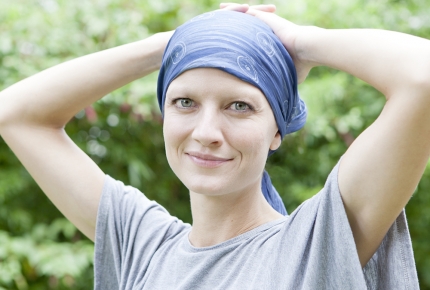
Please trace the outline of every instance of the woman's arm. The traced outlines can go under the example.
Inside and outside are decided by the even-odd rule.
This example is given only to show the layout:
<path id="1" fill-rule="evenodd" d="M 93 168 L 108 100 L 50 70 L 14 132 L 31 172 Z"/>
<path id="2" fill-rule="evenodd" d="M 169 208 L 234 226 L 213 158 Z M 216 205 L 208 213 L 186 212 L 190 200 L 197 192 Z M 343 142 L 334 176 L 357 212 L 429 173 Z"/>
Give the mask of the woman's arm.
<path id="1" fill-rule="evenodd" d="M 27 123 L 56 128 L 63 128 L 68 121 L 80 110 L 96 101 L 115 89 L 119 88 L 158 69 L 161 63 L 162 54 L 165 46 L 170 38 L 171 32 L 157 34 L 144 40 L 95 53 L 72 60 L 50 68 L 24 80 L 6 89 L 0 93 L 0 129 L 18 123 Z"/>
<path id="2" fill-rule="evenodd" d="M 367 82 L 383 93 L 387 100 L 385 107 L 376 121 L 359 136 L 347 151 L 342 160 L 339 172 L 339 186 L 354 236 L 362 267 L 366 264 L 376 250 L 391 225 L 407 203 L 419 182 L 430 155 L 430 41 L 409 35 L 388 31 L 364 29 L 338 30 L 316 30 L 297 42 L 297 47 L 300 47 L 299 57 L 315 65 L 325 65 L 345 71 Z"/>
<path id="3" fill-rule="evenodd" d="M 171 32 L 157 34 L 142 41 L 136 42 L 85 56 L 53 67 L 24 80 L 8 88 L 0 93 L 0 134 L 42 189 L 61 212 L 91 239 L 94 239 L 97 210 L 104 179 L 104 174 L 93 161 L 74 144 L 64 131 L 65 124 L 79 111 L 114 90 L 132 81 L 142 77 L 158 69 L 160 65 L 165 46 L 170 38 Z"/>
<path id="4" fill-rule="evenodd" d="M 274 31 L 281 40 L 292 56 L 298 72 L 299 80 L 303 81 L 311 68 L 315 66 L 324 65 L 347 72 L 367 82 L 383 93 L 387 99 L 386 105 L 377 120 L 359 136 L 347 151 L 342 160 L 339 172 L 339 187 L 357 247 L 360 263 L 364 266 L 377 249 L 383 238 L 394 221 L 409 200 L 422 175 L 430 155 L 430 40 L 395 32 L 365 29 L 329 30 L 313 27 L 300 27 L 278 16 L 250 9 L 247 12 L 265 21 Z"/>
<path id="5" fill-rule="evenodd" d="M 376 250 L 391 225 L 409 200 L 422 175 L 430 154 L 430 41 L 409 35 L 387 31 L 362 29 L 364 30 L 323 30 L 309 34 L 302 42 L 298 41 L 297 45 L 301 47 L 300 58 L 309 60 L 313 64 L 328 66 L 342 70 L 360 78 L 373 86 L 386 96 L 387 102 L 382 112 L 375 122 L 360 135 L 347 151 L 342 160 L 339 172 L 339 185 L 345 207 L 354 236 L 362 267 L 366 264 Z"/>
<path id="6" fill-rule="evenodd" d="M 428 100 L 428 94 L 430 67 L 430 41 L 425 39 L 397 32 L 373 29 L 324 29 L 313 27 L 309 27 L 302 31 L 308 31 L 296 40 L 296 53 L 298 59 L 313 66 L 318 66 L 322 65 L 341 70 L 351 74 L 367 82 L 385 95 L 387 100 L 403 91 L 418 87 Z"/>

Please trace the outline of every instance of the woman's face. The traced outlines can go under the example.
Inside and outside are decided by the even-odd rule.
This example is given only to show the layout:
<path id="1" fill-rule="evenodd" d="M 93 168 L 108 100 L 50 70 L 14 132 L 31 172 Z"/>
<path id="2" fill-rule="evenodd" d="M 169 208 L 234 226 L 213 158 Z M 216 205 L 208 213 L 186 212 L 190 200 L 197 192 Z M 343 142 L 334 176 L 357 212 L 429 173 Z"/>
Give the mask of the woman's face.
<path id="1" fill-rule="evenodd" d="M 220 70 L 211 68 L 199 68 L 184 72 L 170 84 L 166 96 L 164 112 L 164 134 L 167 158 L 170 165 L 174 172 L 190 191 L 208 195 L 220 195 L 247 190 L 255 187 L 260 188 L 261 178 L 268 154 L 269 148 L 273 150 L 279 147 L 281 140 L 271 108 L 262 92 L 256 87 Z"/>

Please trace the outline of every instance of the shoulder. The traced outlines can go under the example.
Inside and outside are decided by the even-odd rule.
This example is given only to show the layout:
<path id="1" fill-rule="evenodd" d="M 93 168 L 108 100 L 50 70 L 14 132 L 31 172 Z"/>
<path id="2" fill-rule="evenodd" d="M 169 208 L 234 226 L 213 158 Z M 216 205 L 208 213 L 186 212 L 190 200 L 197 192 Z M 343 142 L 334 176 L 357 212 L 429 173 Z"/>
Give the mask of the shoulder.
<path id="1" fill-rule="evenodd" d="M 117 236 L 125 233 L 130 234 L 143 234 L 147 236 L 153 234 L 158 233 L 163 230 L 172 230 L 175 228 L 182 228 L 187 226 L 176 217 L 170 215 L 166 209 L 155 201 L 149 199 L 138 189 L 134 187 L 126 185 L 122 182 L 107 175 L 106 174 L 98 212 L 97 219 L 96 235 L 100 235 L 104 231 L 109 231 L 114 232 Z"/>

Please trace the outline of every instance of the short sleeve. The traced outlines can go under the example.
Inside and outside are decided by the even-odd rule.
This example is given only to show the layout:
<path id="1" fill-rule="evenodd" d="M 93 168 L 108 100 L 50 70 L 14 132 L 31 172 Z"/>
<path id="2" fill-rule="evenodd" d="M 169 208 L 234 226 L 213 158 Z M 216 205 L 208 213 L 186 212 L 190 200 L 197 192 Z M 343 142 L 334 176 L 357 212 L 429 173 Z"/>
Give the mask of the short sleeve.
<path id="1" fill-rule="evenodd" d="M 404 209 L 391 227 L 380 245 L 377 251 L 371 259 L 363 269 L 365 276 L 367 286 L 369 290 L 390 289 L 419 289 L 418 279 L 414 259 L 412 245 L 410 237 L 406 217 Z"/>
<path id="2" fill-rule="evenodd" d="M 404 210 L 399 216 L 389 230 L 377 251 L 363 270 L 360 264 L 355 243 L 343 203 L 338 184 L 338 178 L 339 162 L 331 172 L 323 189 L 313 197 L 302 204 L 290 215 L 282 234 L 282 249 L 290 249 L 286 251 L 283 250 L 288 267 L 287 273 L 283 273 L 287 289 L 399 289 L 419 289 L 411 242 L 408 230 Z M 281 268 L 283 264 L 279 264 L 275 268 Z"/>
<path id="3" fill-rule="evenodd" d="M 143 276 L 153 256 L 159 247 L 167 240 L 177 235 L 190 226 L 171 216 L 161 205 L 148 199 L 138 190 L 130 186 L 126 186 L 121 182 L 113 179 L 106 175 L 102 194 L 98 210 L 95 243 L 95 260 L 94 264 L 95 278 L 95 289 L 129 289 L 133 288 L 131 284 Z"/>

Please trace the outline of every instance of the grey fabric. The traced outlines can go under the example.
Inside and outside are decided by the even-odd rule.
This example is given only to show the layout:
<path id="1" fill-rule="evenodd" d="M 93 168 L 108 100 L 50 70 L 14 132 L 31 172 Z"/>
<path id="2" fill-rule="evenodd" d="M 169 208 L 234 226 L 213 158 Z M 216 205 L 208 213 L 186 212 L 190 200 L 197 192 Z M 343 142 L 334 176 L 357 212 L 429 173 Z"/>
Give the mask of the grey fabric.
<path id="1" fill-rule="evenodd" d="M 409 233 L 404 212 L 395 221 L 375 255 L 363 270 L 360 265 L 354 241 L 339 192 L 337 178 L 338 164 L 331 173 L 323 189 L 313 197 L 302 204 L 290 215 L 260 226 L 239 236 L 214 246 L 202 248 L 195 248 L 189 243 L 188 236 L 191 226 L 169 215 L 165 209 L 154 201 L 150 201 L 139 191 L 107 176 L 105 182 L 97 219 L 95 250 L 95 289 L 245 289 L 419 289 Z"/>

